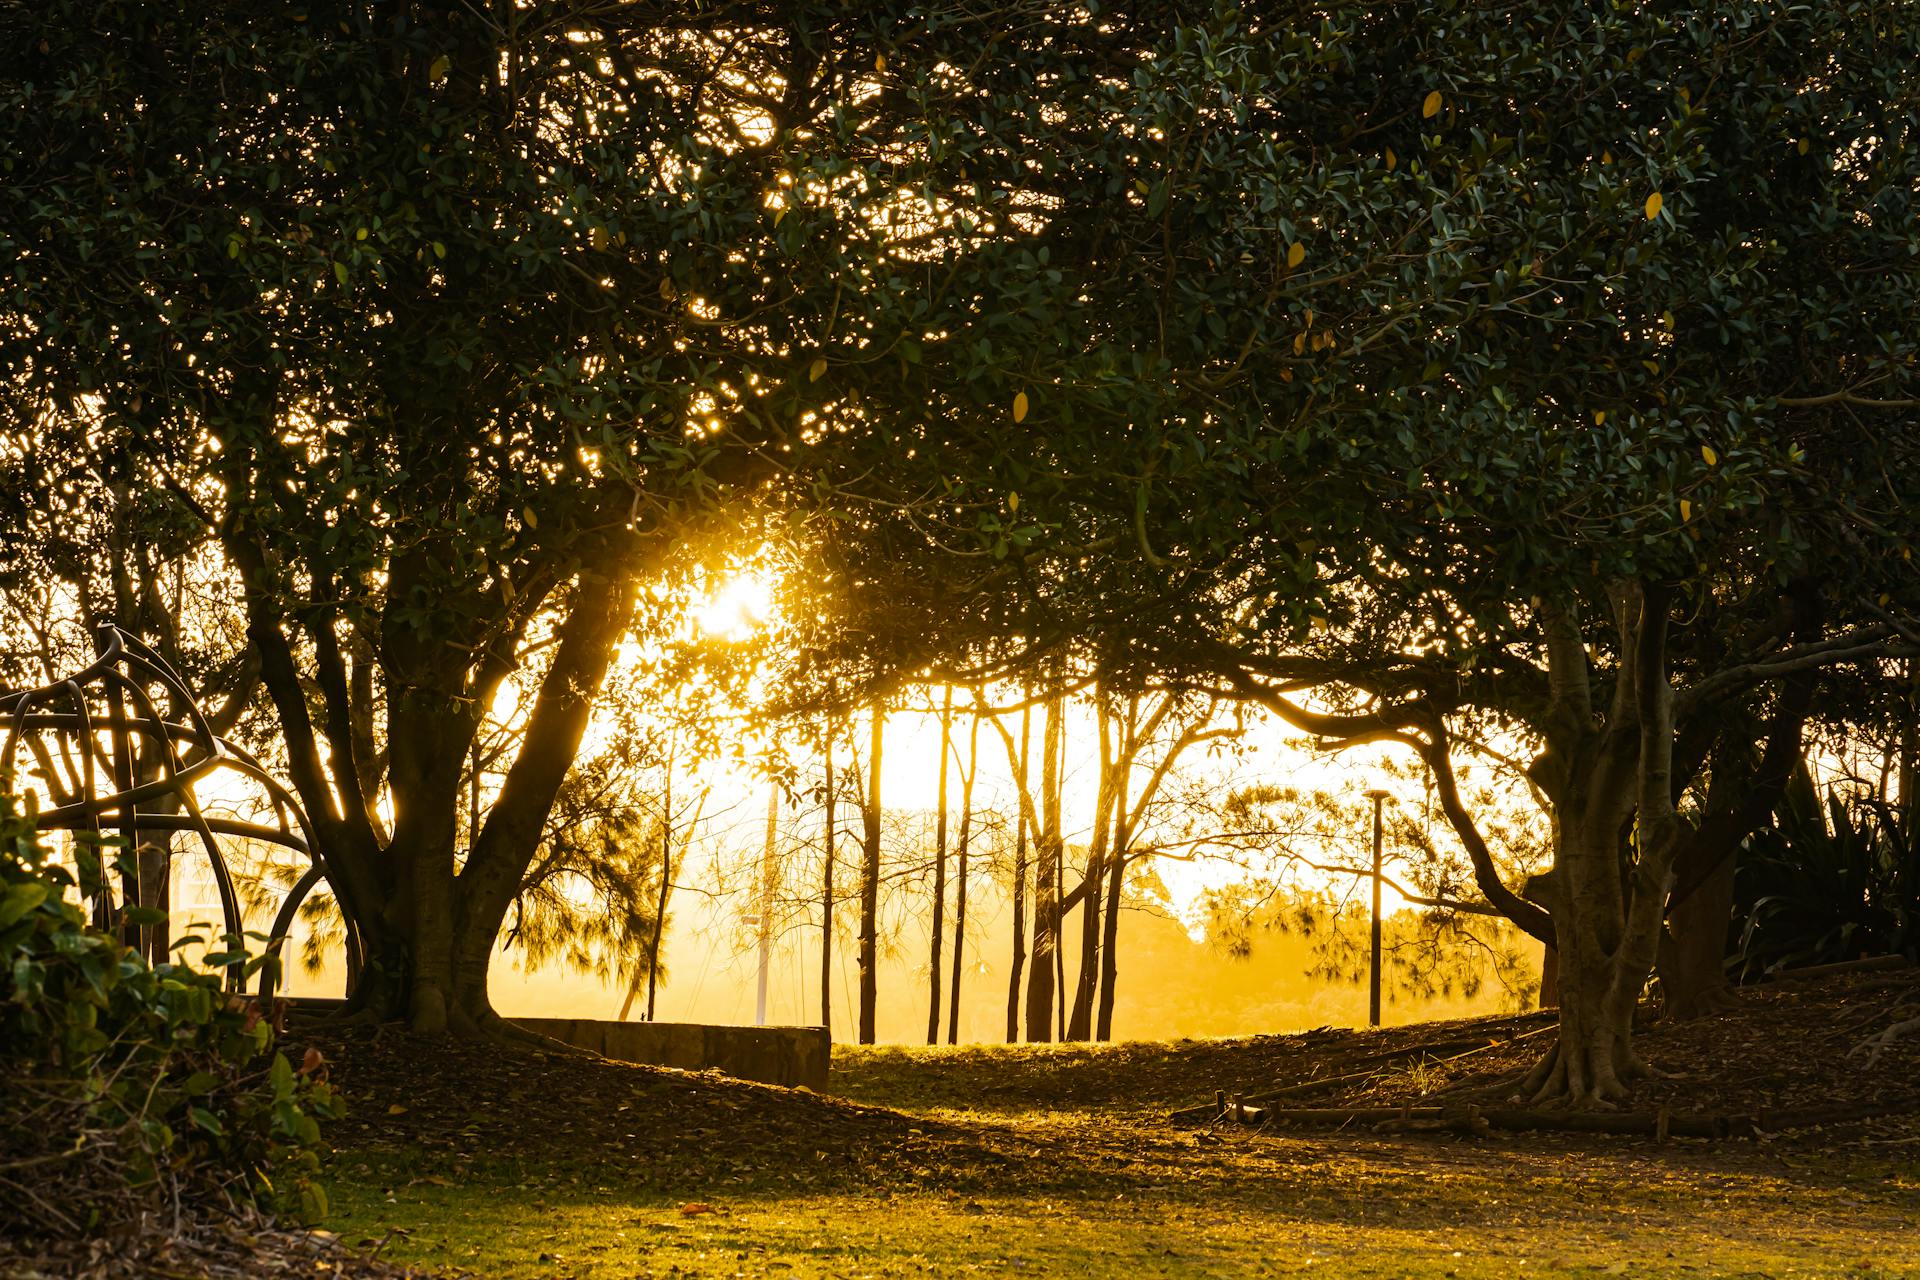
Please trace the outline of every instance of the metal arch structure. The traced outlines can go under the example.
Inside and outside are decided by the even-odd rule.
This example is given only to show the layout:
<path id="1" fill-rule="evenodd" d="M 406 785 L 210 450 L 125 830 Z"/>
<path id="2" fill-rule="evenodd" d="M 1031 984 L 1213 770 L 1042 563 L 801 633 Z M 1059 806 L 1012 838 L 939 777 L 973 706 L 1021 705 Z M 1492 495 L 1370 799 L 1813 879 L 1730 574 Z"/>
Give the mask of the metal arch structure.
<path id="1" fill-rule="evenodd" d="M 7 723 L 4 745 L 0 747 L 0 786 L 13 790 L 23 748 L 31 756 L 55 806 L 34 815 L 38 829 L 117 834 L 129 850 L 139 850 L 141 832 L 194 831 L 208 860 L 218 892 L 226 933 L 238 936 L 244 932 L 244 918 L 232 875 L 215 835 L 241 836 L 302 853 L 312 864 L 291 889 L 268 936 L 270 952 L 282 946 L 300 904 L 326 873 L 316 837 L 297 798 L 247 751 L 216 733 L 183 679 L 160 654 L 133 635 L 110 623 L 95 629 L 95 661 L 66 678 L 27 690 L 0 690 L 0 717 Z M 272 825 L 204 813 L 193 784 L 223 769 L 261 786 L 274 808 Z M 93 910 L 101 928 L 114 928 L 117 915 L 111 880 L 104 868 Z M 124 905 L 141 905 L 138 874 L 121 877 Z M 239 991 L 243 967 L 237 962 L 228 967 L 227 988 Z M 273 993 L 271 965 L 261 978 L 261 996 Z M 161 712 L 156 693 L 175 711 L 171 718 Z"/>

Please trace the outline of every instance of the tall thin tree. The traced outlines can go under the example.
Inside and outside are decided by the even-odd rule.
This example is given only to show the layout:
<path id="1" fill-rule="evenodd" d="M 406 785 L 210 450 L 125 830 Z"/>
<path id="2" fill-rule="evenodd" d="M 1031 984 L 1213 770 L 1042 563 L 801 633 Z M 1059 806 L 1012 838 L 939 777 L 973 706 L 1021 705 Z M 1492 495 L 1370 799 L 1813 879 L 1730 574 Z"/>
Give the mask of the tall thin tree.
<path id="1" fill-rule="evenodd" d="M 948 1044 L 957 1044 L 958 1038 L 968 900 L 969 855 L 973 813 L 973 792 L 978 766 L 977 756 L 979 720 L 977 713 L 972 720 L 969 737 L 968 764 L 962 775 L 962 811 L 958 836 L 955 894 L 955 915 L 952 948 L 953 955 L 949 997 Z"/>
<path id="2" fill-rule="evenodd" d="M 884 728 L 886 715 L 884 699 L 876 699 L 872 708 L 869 752 L 867 793 L 864 811 L 862 858 L 860 874 L 859 973 L 859 1043 L 872 1044 L 876 1040 L 877 989 L 878 902 L 881 854 L 881 783 Z"/>
<path id="3" fill-rule="evenodd" d="M 927 1029 L 927 1044 L 938 1044 L 941 1006 L 942 953 L 946 886 L 948 820 L 948 783 L 953 693 L 949 684 L 945 690 L 939 718 L 939 756 L 937 794 L 936 840 L 929 969 L 930 996 Z"/>
<path id="4" fill-rule="evenodd" d="M 823 864 L 821 886 L 820 1023 L 832 1040 L 832 1001 L 831 997 L 836 829 L 833 747 L 836 726 L 830 713 L 827 718 L 823 752 L 825 777 L 824 798 Z"/>
<path id="5" fill-rule="evenodd" d="M 1029 1042 L 1047 1042 L 1053 1040 L 1058 936 L 1060 841 L 1061 750 L 1065 696 L 1057 691 L 1046 698 L 1042 749 L 1041 822 L 1034 860 L 1034 888 L 1032 965 L 1028 978 L 1026 1009 L 1026 1036 Z"/>
<path id="6" fill-rule="evenodd" d="M 1028 823 L 1025 813 L 1030 807 L 1028 788 L 1028 767 L 1031 709 L 1022 706 L 1020 737 L 1017 753 L 1010 752 L 1022 816 L 1016 823 L 1015 852 L 1012 879 L 1012 951 L 1006 1014 L 1006 1039 L 1010 1044 L 1019 1041 L 1019 1018 L 1023 971 L 1026 959 L 1026 914 L 1027 846 Z M 995 722 L 1005 738 L 1006 731 Z"/>

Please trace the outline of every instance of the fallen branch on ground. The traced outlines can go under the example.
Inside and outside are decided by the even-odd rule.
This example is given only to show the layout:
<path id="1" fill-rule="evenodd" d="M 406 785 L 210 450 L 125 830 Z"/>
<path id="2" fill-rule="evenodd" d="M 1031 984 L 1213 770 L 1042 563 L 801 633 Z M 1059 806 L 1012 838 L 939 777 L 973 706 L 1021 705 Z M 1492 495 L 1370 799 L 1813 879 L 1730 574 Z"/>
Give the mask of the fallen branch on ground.
<path id="1" fill-rule="evenodd" d="M 1307 1096 L 1340 1086 L 1371 1080 L 1386 1066 L 1407 1064 L 1425 1059 L 1441 1064 L 1452 1063 L 1477 1054 L 1516 1043 L 1558 1028 L 1557 1023 L 1523 1032 L 1503 1040 L 1473 1039 L 1433 1042 L 1371 1055 L 1357 1061 L 1369 1064 L 1366 1069 L 1310 1080 L 1257 1094 L 1237 1095 L 1241 1104 L 1261 1106 Z M 1225 1094 L 1217 1093 L 1215 1104 L 1200 1104 L 1173 1112 L 1170 1118 L 1173 1123 L 1208 1123 L 1218 1116 L 1218 1101 Z"/>
<path id="2" fill-rule="evenodd" d="M 1920 1095 L 1893 1101 L 1795 1110 L 1761 1109 L 1751 1113 L 1726 1114 L 1674 1113 L 1670 1109 L 1633 1113 L 1550 1111 L 1533 1109 L 1462 1107 L 1381 1107 L 1281 1109 L 1249 1105 L 1237 1099 L 1220 1107 L 1210 1119 L 1262 1126 L 1289 1124 L 1331 1127 L 1366 1127 L 1380 1132 L 1439 1131 L 1478 1133 L 1494 1130 L 1593 1133 L 1631 1136 L 1720 1138 L 1752 1136 L 1831 1123 L 1920 1113 Z"/>

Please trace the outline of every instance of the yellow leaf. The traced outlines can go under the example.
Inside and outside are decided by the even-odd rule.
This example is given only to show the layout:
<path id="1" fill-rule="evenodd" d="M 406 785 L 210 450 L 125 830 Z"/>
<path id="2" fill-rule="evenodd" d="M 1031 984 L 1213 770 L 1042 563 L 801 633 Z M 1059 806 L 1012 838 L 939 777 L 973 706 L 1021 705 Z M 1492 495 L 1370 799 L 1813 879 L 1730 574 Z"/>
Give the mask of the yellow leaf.
<path id="1" fill-rule="evenodd" d="M 1598 410 L 1593 413 L 1593 418 L 1595 426 L 1604 425 L 1607 414 L 1605 410 Z"/>
<path id="2" fill-rule="evenodd" d="M 595 226 L 589 230 L 589 239 L 591 247 L 596 250 L 604 250 L 611 240 L 605 227 Z"/>
<path id="3" fill-rule="evenodd" d="M 538 524 L 538 518 L 532 507 L 523 507 L 522 514 L 523 519 L 528 528 L 537 528 Z"/>
<path id="4" fill-rule="evenodd" d="M 664 277 L 660 281 L 658 288 L 659 295 L 662 299 L 670 302 L 674 300 L 677 292 L 675 286 L 670 278 Z"/>
<path id="5" fill-rule="evenodd" d="M 1644 207 L 1645 217 L 1650 220 L 1657 218 L 1662 210 L 1664 201 L 1662 194 L 1656 191 L 1647 198 Z"/>
<path id="6" fill-rule="evenodd" d="M 1304 260 L 1306 253 L 1303 243 L 1295 241 L 1289 246 L 1287 257 L 1287 264 L 1289 268 L 1294 268 L 1300 265 Z"/>
<path id="7" fill-rule="evenodd" d="M 1391 146 L 1385 149 L 1385 155 L 1384 159 L 1387 170 L 1392 171 L 1397 167 L 1397 157 Z"/>
<path id="8" fill-rule="evenodd" d="M 1689 500 L 1683 499 L 1680 502 L 1680 511 L 1683 522 L 1689 521 L 1691 517 L 1692 504 Z"/>
<path id="9" fill-rule="evenodd" d="M 429 81 L 436 84 L 445 79 L 450 69 L 450 57 L 444 54 L 434 59 L 430 65 L 428 72 Z"/>
<path id="10" fill-rule="evenodd" d="M 367 228 L 363 227 L 356 230 L 355 237 L 356 241 L 363 241 L 368 238 L 369 232 Z"/>
<path id="11" fill-rule="evenodd" d="M 1670 331 L 1674 329 L 1675 325 L 1675 318 L 1670 309 L 1662 312 L 1662 322 L 1665 328 Z"/>
<path id="12" fill-rule="evenodd" d="M 1303 352 L 1306 340 L 1306 333 L 1303 332 L 1296 335 L 1293 344 L 1293 348 L 1294 354 L 1298 355 Z"/>
<path id="13" fill-rule="evenodd" d="M 1012 419 L 1017 424 L 1022 423 L 1028 414 L 1029 408 L 1029 400 L 1026 392 L 1019 392 L 1014 398 L 1012 404 Z"/>
<path id="14" fill-rule="evenodd" d="M 390 1116 L 397 1116 L 407 1113 L 408 1109 L 404 1104 L 394 1103 L 389 1106 L 386 1113 Z"/>
<path id="15" fill-rule="evenodd" d="M 1604 150 L 1600 161 L 1604 165 L 1609 165 L 1612 161 L 1610 150 Z"/>
<path id="16" fill-rule="evenodd" d="M 1902 559 L 1909 562 L 1913 559 L 1912 547 L 1908 546 L 1902 548 Z"/>
<path id="17" fill-rule="evenodd" d="M 1422 118 L 1431 118 L 1437 115 L 1441 109 L 1443 102 L 1441 91 L 1433 90 L 1425 98 L 1422 105 Z"/>
<path id="18" fill-rule="evenodd" d="M 1718 460 L 1716 451 L 1711 446 L 1703 444 L 1701 447 L 1701 454 L 1704 460 L 1709 467 L 1716 466 Z"/>
<path id="19" fill-rule="evenodd" d="M 783 206 L 776 210 L 773 220 L 773 225 L 777 228 L 781 223 L 788 212 L 787 208 Z"/>
<path id="20" fill-rule="evenodd" d="M 1313 310 L 1309 308 L 1304 312 L 1303 322 L 1306 327 L 1311 328 L 1314 318 L 1314 314 Z"/>
<path id="21" fill-rule="evenodd" d="M 875 71 L 879 74 L 885 74 L 887 67 L 887 61 L 884 53 L 876 54 L 875 63 Z"/>
<path id="22" fill-rule="evenodd" d="M 1798 153 L 1803 156 L 1807 155 L 1810 150 L 1810 140 L 1806 138 L 1800 138 L 1796 145 Z"/>
<path id="23" fill-rule="evenodd" d="M 808 376 L 810 382 L 816 382 L 827 372 L 828 362 L 823 358 L 817 358 L 809 365 Z"/>
<path id="24" fill-rule="evenodd" d="M 1020 501 L 1018 492 L 1009 494 L 1007 502 L 1008 509 L 1010 513 L 1017 513 Z"/>

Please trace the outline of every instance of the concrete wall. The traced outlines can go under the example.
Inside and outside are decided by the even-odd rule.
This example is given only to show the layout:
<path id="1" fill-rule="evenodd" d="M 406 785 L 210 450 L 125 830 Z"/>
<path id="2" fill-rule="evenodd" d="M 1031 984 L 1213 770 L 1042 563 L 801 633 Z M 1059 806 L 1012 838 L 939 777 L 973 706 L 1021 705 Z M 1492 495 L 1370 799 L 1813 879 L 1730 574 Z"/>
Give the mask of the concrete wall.
<path id="1" fill-rule="evenodd" d="M 826 1088 L 831 1048 L 828 1033 L 821 1027 L 763 1027 L 522 1017 L 511 1020 L 534 1032 L 619 1060 L 692 1070 L 715 1069 L 737 1078 L 785 1086 L 804 1086 L 820 1092 Z"/>

